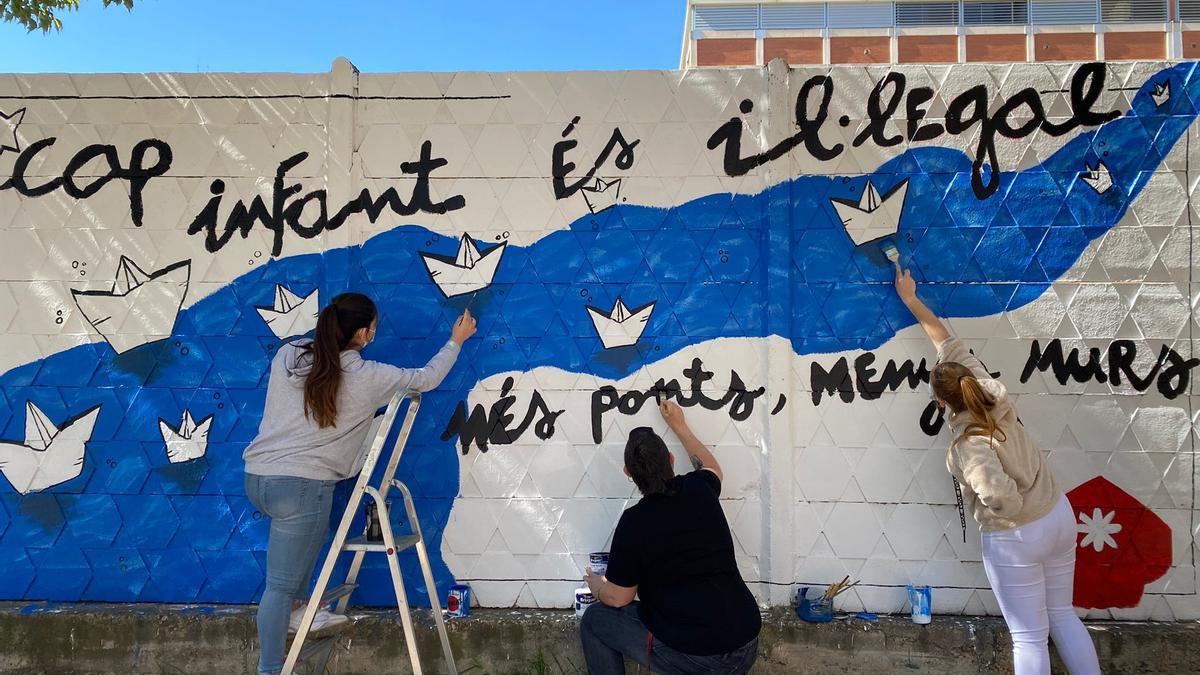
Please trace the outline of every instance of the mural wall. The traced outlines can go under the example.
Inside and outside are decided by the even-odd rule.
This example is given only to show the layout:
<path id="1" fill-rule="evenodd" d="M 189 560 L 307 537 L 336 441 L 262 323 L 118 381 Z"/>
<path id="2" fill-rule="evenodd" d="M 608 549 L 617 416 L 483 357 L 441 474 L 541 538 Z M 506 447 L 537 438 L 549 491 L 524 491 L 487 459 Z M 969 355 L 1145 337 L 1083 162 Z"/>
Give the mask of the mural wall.
<path id="1" fill-rule="evenodd" d="M 1194 282 L 1192 179 L 1200 74 L 1193 63 L 970 65 L 670 72 L 359 74 L 343 60 L 325 75 L 0 76 L 0 569 L 0 600 L 250 603 L 261 593 L 267 525 L 243 495 L 241 452 L 260 422 L 269 361 L 280 344 L 310 331 L 320 303 L 349 288 L 373 295 L 384 313 L 367 357 L 413 366 L 433 355 L 464 306 L 479 316 L 479 332 L 439 391 L 427 395 L 400 470 L 416 497 L 442 593 L 455 580 L 471 584 L 481 605 L 567 607 L 590 551 L 602 550 L 635 488 L 620 472 L 627 430 L 658 421 L 655 395 L 673 396 L 725 467 L 723 499 L 743 574 L 764 604 L 786 604 L 796 585 L 859 578 L 845 608 L 899 611 L 907 583 L 932 584 L 938 613 L 998 613 L 981 564 L 978 530 L 960 518 L 944 459 L 948 436 L 924 385 L 934 354 L 891 288 L 890 243 L 921 283 L 921 295 L 1007 384 L 1073 504 L 1080 530 L 1076 603 L 1098 617 L 1200 619 L 1196 564 Z M 388 605 L 391 590 L 382 560 L 368 560 L 357 602 Z M 422 592 L 414 558 L 404 560 L 412 592 Z"/>

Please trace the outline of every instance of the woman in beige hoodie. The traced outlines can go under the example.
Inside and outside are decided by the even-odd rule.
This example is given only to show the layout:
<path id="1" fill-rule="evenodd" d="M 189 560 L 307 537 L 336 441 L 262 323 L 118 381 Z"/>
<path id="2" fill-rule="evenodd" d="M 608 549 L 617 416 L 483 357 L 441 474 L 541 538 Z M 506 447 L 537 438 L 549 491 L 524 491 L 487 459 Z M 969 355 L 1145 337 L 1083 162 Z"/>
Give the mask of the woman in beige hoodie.
<path id="1" fill-rule="evenodd" d="M 1072 605 L 1077 528 L 1072 509 L 1045 462 L 1042 453 L 1022 425 L 1006 389 L 961 342 L 951 336 L 941 321 L 916 296 L 916 285 L 909 272 L 896 266 L 896 291 L 928 335 L 938 352 L 938 362 L 930 374 L 931 394 L 939 406 L 949 411 L 949 423 L 954 436 L 947 453 L 947 468 L 962 487 L 963 498 L 981 529 L 984 567 L 1013 639 L 1014 668 L 1017 675 L 1050 674 L 1048 638 L 1052 638 L 1071 675 L 1094 675 L 1100 673 L 1095 647 Z"/>

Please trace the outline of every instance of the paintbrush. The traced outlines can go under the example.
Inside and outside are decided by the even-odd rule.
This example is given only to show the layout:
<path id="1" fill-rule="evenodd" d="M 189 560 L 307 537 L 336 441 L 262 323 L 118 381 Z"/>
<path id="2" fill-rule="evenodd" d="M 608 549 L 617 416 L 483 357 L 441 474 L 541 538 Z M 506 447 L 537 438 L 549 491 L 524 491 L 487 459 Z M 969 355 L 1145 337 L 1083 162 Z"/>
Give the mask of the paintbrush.
<path id="1" fill-rule="evenodd" d="M 831 596 L 831 600 L 841 594 L 845 592 L 858 585 L 859 581 L 854 582 L 849 584 L 841 587 Z"/>
<path id="2" fill-rule="evenodd" d="M 822 596 L 822 600 L 827 601 L 831 601 L 839 595 L 859 584 L 857 580 L 852 583 L 848 583 L 849 577 L 848 575 L 840 581 L 830 586 Z"/>
<path id="3" fill-rule="evenodd" d="M 889 261 L 893 263 L 898 263 L 900 254 L 896 246 L 890 241 L 884 241 L 881 245 L 882 251 Z"/>
<path id="4" fill-rule="evenodd" d="M 847 574 L 843 579 L 827 588 L 822 597 L 823 600 L 827 601 L 831 599 L 841 592 L 841 588 L 849 581 L 849 577 Z"/>

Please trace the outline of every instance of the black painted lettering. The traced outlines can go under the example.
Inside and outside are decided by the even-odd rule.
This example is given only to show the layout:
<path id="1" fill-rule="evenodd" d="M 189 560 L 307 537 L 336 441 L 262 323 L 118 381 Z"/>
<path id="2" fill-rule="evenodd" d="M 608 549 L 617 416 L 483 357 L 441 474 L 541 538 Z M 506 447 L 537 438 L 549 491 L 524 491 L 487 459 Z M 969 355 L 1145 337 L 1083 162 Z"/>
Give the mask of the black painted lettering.
<path id="1" fill-rule="evenodd" d="M 57 139 L 53 136 L 31 143 L 18 157 L 14 164 L 11 178 L 0 185 L 0 190 L 12 188 L 24 197 L 39 197 L 49 194 L 62 187 L 63 178 L 55 178 L 37 187 L 30 187 L 27 183 L 25 174 L 29 165 L 41 151 L 55 144 Z"/>
<path id="2" fill-rule="evenodd" d="M 591 409 L 591 425 L 593 442 L 598 443 L 602 442 L 602 420 L 603 414 L 616 408 L 619 401 L 619 395 L 615 387 L 608 385 L 599 388 L 592 393 L 590 411 Z"/>
<path id="3" fill-rule="evenodd" d="M 729 404 L 729 417 L 736 421 L 743 421 L 749 418 L 753 411 L 755 400 L 766 393 L 765 386 L 752 390 L 748 390 L 738 373 L 731 371 L 729 391 L 725 397 Z"/>
<path id="4" fill-rule="evenodd" d="M 866 352 L 855 359 L 855 371 L 858 393 L 863 399 L 870 400 L 878 399 L 886 391 L 897 391 L 902 385 L 914 390 L 921 382 L 928 382 L 930 374 L 924 359 L 917 365 L 910 359 L 898 364 L 893 360 L 888 360 L 885 364 L 878 380 L 871 379 L 877 371 L 870 367 L 876 357 L 872 352 Z"/>
<path id="5" fill-rule="evenodd" d="M 936 402 L 931 400 L 924 409 L 919 420 L 919 424 L 922 431 L 929 436 L 937 436 L 940 432 L 945 422 L 945 413 L 943 409 L 938 406 Z"/>
<path id="6" fill-rule="evenodd" d="M 889 73 L 879 81 L 868 96 L 867 107 L 868 122 L 861 132 L 854 139 L 852 145 L 859 148 L 868 138 L 880 147 L 891 147 L 904 141 L 903 136 L 896 134 L 891 136 L 887 136 L 887 123 L 892 119 L 902 100 L 907 81 L 904 75 L 894 71 Z M 890 86 L 890 95 L 886 103 L 882 102 L 884 93 Z"/>
<path id="7" fill-rule="evenodd" d="M 129 202 L 131 219 L 137 227 L 143 225 L 144 209 L 143 192 L 150 180 L 166 173 L 170 167 L 173 157 L 170 145 L 158 139 L 143 139 L 131 151 L 129 167 L 122 165 L 117 147 L 109 144 L 93 144 L 80 149 L 66 164 L 61 175 L 35 187 L 28 186 L 26 175 L 31 162 L 45 149 L 55 144 L 57 138 L 49 137 L 30 143 L 18 156 L 14 163 L 11 176 L 0 185 L 0 191 L 13 189 L 23 196 L 33 198 L 42 197 L 61 189 L 73 199 L 87 200 L 113 181 L 123 181 L 129 183 Z M 79 174 L 86 165 L 98 159 L 102 160 L 99 172 L 85 182 Z M 146 153 L 153 148 L 157 156 L 154 165 L 145 165 Z"/>
<path id="8" fill-rule="evenodd" d="M 1117 110 L 1098 112 L 1091 109 L 1099 99 L 1103 92 L 1108 67 L 1104 63 L 1092 62 L 1081 65 L 1073 75 L 1070 90 L 1070 102 L 1074 121 L 1081 126 L 1097 126 L 1121 116 L 1121 112 Z"/>
<path id="9" fill-rule="evenodd" d="M 1092 109 L 1104 91 L 1105 67 L 1102 63 L 1081 64 L 1072 77 L 1069 92 L 1072 117 L 1058 124 L 1049 120 L 1038 92 L 1032 88 L 1021 89 L 1001 104 L 993 116 L 988 113 L 991 97 L 985 84 L 976 85 L 956 96 L 948 103 L 945 124 L 921 121 L 928 115 L 924 105 L 934 97 L 934 92 L 926 87 L 916 88 L 904 96 L 906 81 L 902 73 L 890 72 L 877 82 L 868 98 L 865 113 L 868 125 L 852 140 L 855 148 L 869 141 L 881 147 L 891 147 L 903 141 L 902 135 L 888 133 L 887 126 L 898 110 L 901 100 L 906 104 L 908 140 L 915 142 L 932 140 L 946 133 L 957 135 L 972 133 L 978 125 L 978 139 L 972 163 L 972 189 L 977 198 L 983 199 L 995 193 L 1001 181 L 995 137 L 1024 138 L 1040 130 L 1052 136 L 1061 136 L 1082 126 L 1096 126 L 1120 116 L 1120 111 L 1099 112 Z M 722 124 L 709 138 L 707 146 L 711 151 L 723 147 L 723 167 L 727 175 L 738 176 L 787 154 L 802 144 L 810 155 L 820 160 L 831 160 L 844 150 L 841 144 L 826 148 L 819 138 L 820 127 L 828 119 L 834 81 L 827 75 L 818 75 L 806 80 L 797 97 L 795 114 L 798 131 L 763 153 L 741 157 L 741 142 L 746 122 L 740 117 L 735 117 Z M 814 114 L 810 116 L 810 98 L 819 88 L 821 95 Z M 1019 109 L 1027 109 L 1027 117 L 1015 125 L 1011 119 Z M 753 107 L 745 100 L 741 111 L 748 113 Z M 842 116 L 843 126 L 851 118 Z"/>
<path id="10" fill-rule="evenodd" d="M 115 178 L 120 163 L 117 153 L 117 149 L 111 145 L 93 145 L 85 148 L 75 155 L 68 163 L 63 173 L 64 184 L 64 191 L 74 199 L 85 199 L 91 197 L 109 182 Z M 84 187 L 80 187 L 76 181 L 76 175 L 81 168 L 93 160 L 103 158 L 106 165 L 105 172 Z"/>
<path id="11" fill-rule="evenodd" d="M 534 390 L 524 417 L 520 423 L 514 426 L 515 415 L 510 412 L 517 398 L 511 393 L 514 385 L 513 377 L 508 377 L 503 384 L 500 398 L 487 410 L 477 404 L 468 417 L 466 410 L 466 401 L 460 402 L 441 436 L 443 441 L 449 440 L 458 434 L 462 455 L 467 454 L 472 443 L 485 454 L 491 445 L 509 445 L 519 440 L 535 421 L 539 420 L 534 428 L 535 435 L 545 441 L 554 434 L 556 420 L 564 411 L 551 411 L 540 393 Z"/>
<path id="12" fill-rule="evenodd" d="M 1132 340 L 1124 339 L 1112 342 L 1107 351 L 1109 380 L 1114 387 L 1119 386 L 1123 375 L 1127 378 L 1131 386 L 1140 392 L 1148 389 L 1154 382 L 1170 348 L 1164 345 L 1154 366 L 1146 377 L 1140 377 L 1133 369 L 1133 365 L 1137 352 L 1136 345 Z"/>
<path id="13" fill-rule="evenodd" d="M 1188 388 L 1190 371 L 1200 365 L 1200 359 L 1193 358 L 1185 359 L 1173 349 L 1167 349 L 1166 361 L 1167 367 L 1157 379 L 1157 388 L 1160 393 L 1169 400 L 1173 400 L 1185 392 Z"/>
<path id="14" fill-rule="evenodd" d="M 845 403 L 853 402 L 855 395 L 855 391 L 846 357 L 841 357 L 829 371 L 815 361 L 811 364 L 810 375 L 810 385 L 812 393 L 812 401 L 814 405 L 819 405 L 823 394 L 831 396 L 836 392 Z"/>
<path id="15" fill-rule="evenodd" d="M 798 94 L 795 111 L 795 117 L 798 128 L 797 137 L 802 139 L 806 150 L 812 157 L 824 161 L 834 159 L 842 153 L 844 146 L 838 142 L 827 148 L 821 140 L 819 131 L 829 116 L 829 107 L 834 91 L 833 79 L 825 75 L 818 75 L 807 80 Z M 822 95 L 815 114 L 811 118 L 808 113 L 809 98 L 819 86 Z"/>
<path id="16" fill-rule="evenodd" d="M 1069 380 L 1073 379 L 1077 382 L 1085 382 L 1093 379 L 1099 382 L 1105 382 L 1107 378 L 1101 362 L 1100 350 L 1096 348 L 1090 349 L 1088 363 L 1082 364 L 1079 360 L 1079 349 L 1073 349 L 1065 359 L 1061 340 L 1056 338 L 1050 341 L 1043 352 L 1038 339 L 1032 342 L 1029 356 L 1018 381 L 1026 384 L 1035 371 L 1045 372 L 1050 369 L 1058 383 L 1065 386 Z"/>
<path id="17" fill-rule="evenodd" d="M 566 159 L 566 154 L 578 145 L 577 141 L 568 137 L 582 118 L 575 116 L 562 133 L 563 139 L 553 146 L 551 172 L 553 189 L 556 199 L 560 200 L 569 197 L 590 183 L 615 150 L 620 150 L 614 160 L 614 164 L 618 169 L 627 170 L 632 167 L 635 157 L 634 150 L 640 142 L 640 138 L 629 142 L 619 128 L 614 129 L 606 145 L 596 158 L 592 167 L 580 178 L 569 183 L 565 181 L 576 168 L 576 164 Z M 736 134 L 740 143 L 740 125 Z"/>
<path id="18" fill-rule="evenodd" d="M 932 140 L 944 133 L 945 129 L 940 123 L 932 122 L 921 125 L 921 121 L 925 118 L 928 112 L 924 105 L 935 97 L 934 89 L 927 87 L 917 87 L 910 91 L 906 99 L 907 127 L 907 134 L 910 141 L 917 142 Z"/>
<path id="19" fill-rule="evenodd" d="M 1200 364 L 1200 359 L 1185 359 L 1168 345 L 1162 346 L 1154 363 L 1146 374 L 1142 375 L 1135 370 L 1138 343 L 1125 339 L 1112 341 L 1105 352 L 1096 347 L 1090 348 L 1087 364 L 1080 362 L 1080 349 L 1072 349 L 1065 357 L 1060 339 L 1053 339 L 1042 349 L 1039 342 L 1035 340 L 1020 378 L 1021 383 L 1026 383 L 1035 371 L 1051 371 L 1058 382 L 1064 385 L 1070 380 L 1081 382 L 1093 381 L 1101 383 L 1110 382 L 1113 387 L 1120 386 L 1124 380 L 1136 391 L 1145 392 L 1154 384 L 1167 399 L 1174 399 L 1187 390 L 1190 371 Z M 1102 360 L 1102 353 L 1107 355 L 1107 370 Z"/>
<path id="20" fill-rule="evenodd" d="M 420 212 L 442 214 L 463 208 L 466 204 L 464 196 L 457 195 L 440 202 L 433 202 L 430 192 L 431 172 L 448 164 L 446 159 L 432 157 L 432 142 L 424 141 L 418 161 L 401 163 L 402 173 L 416 176 L 409 201 L 405 203 L 394 188 L 387 188 L 377 199 L 366 189 L 330 216 L 327 190 L 317 189 L 294 199 L 304 189 L 300 183 L 287 185 L 287 173 L 308 158 L 308 152 L 298 153 L 280 162 L 276 172 L 270 209 L 261 196 L 256 196 L 247 207 L 241 200 L 231 209 L 222 232 L 218 233 L 220 197 L 212 199 L 187 228 L 189 234 L 206 233 L 205 246 L 209 252 L 218 252 L 237 231 L 244 239 L 257 223 L 273 233 L 272 256 L 281 255 L 285 231 L 289 229 L 302 238 L 311 239 L 326 231 L 337 230 L 352 215 L 364 212 L 372 223 L 388 211 L 396 215 L 407 216 Z M 301 221 L 310 204 L 316 204 L 316 214 L 308 224 Z M 213 190 L 216 196 L 224 193 L 224 184 L 219 191 Z"/>

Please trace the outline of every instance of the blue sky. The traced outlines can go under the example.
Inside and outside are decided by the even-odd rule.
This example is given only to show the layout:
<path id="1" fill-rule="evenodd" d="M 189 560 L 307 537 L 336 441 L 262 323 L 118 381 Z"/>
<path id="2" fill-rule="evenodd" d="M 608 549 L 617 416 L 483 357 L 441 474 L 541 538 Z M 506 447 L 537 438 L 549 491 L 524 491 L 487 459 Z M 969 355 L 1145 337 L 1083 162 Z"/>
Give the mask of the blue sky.
<path id="1" fill-rule="evenodd" d="M 0 72 L 150 72 L 155 71 L 326 72 L 335 57 L 346 56 L 363 72 L 488 70 L 542 70 L 673 69 L 678 66 L 685 0 L 508 0 L 138 0 L 132 13 L 118 7 L 103 9 L 100 0 L 83 0 L 81 11 L 62 15 L 62 33 L 27 33 L 22 26 L 0 23 Z"/>

